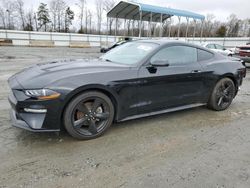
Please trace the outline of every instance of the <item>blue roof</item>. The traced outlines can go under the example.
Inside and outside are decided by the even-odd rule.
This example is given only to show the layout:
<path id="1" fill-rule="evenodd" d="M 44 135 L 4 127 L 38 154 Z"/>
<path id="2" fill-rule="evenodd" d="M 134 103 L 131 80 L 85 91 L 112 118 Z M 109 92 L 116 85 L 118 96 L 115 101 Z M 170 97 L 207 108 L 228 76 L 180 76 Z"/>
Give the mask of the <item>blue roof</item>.
<path id="1" fill-rule="evenodd" d="M 177 16 L 190 18 L 204 20 L 206 16 L 199 14 L 184 10 L 181 10 L 163 7 L 134 2 L 126 1 L 121 1 L 115 5 L 107 14 L 108 17 L 121 18 L 125 19 L 140 20 L 140 12 L 142 12 L 142 20 L 145 21 L 149 21 L 150 18 L 151 20 L 151 12 L 153 15 L 152 21 L 156 22 L 160 22 L 161 20 L 161 16 L 163 17 L 162 21 L 172 16 Z"/>
<path id="2" fill-rule="evenodd" d="M 197 19 L 201 19 L 201 20 L 205 19 L 205 16 L 199 14 L 184 10 L 180 10 L 176 9 L 168 8 L 157 6 L 151 5 L 140 3 L 135 3 L 138 4 L 141 11 L 151 12 L 155 13 L 168 14 L 175 16 L 187 17 Z"/>

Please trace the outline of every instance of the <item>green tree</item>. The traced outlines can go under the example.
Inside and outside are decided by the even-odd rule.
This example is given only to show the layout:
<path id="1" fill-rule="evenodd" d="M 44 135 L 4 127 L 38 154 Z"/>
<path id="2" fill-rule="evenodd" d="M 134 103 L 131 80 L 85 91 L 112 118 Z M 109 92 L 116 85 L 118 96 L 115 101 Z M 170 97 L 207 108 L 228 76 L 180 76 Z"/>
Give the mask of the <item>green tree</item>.
<path id="1" fill-rule="evenodd" d="M 37 17 L 38 22 L 39 20 L 39 29 L 44 26 L 45 31 L 47 31 L 47 24 L 51 22 L 50 19 L 48 10 L 47 5 L 48 4 L 42 3 L 41 2 L 38 8 Z"/>
<path id="2" fill-rule="evenodd" d="M 219 37 L 225 37 L 227 29 L 226 30 L 226 26 L 222 25 L 223 26 L 220 26 L 216 32 L 216 36 Z"/>
<path id="3" fill-rule="evenodd" d="M 69 8 L 71 7 L 67 7 L 65 11 L 65 32 L 68 32 L 69 30 L 70 25 L 72 25 L 72 20 L 74 20 L 74 12 Z"/>

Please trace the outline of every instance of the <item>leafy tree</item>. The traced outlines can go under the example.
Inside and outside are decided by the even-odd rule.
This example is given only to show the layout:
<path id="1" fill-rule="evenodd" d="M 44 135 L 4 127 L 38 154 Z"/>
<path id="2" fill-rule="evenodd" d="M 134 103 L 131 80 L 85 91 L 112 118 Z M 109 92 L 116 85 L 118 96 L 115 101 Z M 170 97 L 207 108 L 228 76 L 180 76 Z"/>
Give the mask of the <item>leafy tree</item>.
<path id="1" fill-rule="evenodd" d="M 47 30 L 47 24 L 51 22 L 50 19 L 48 10 L 47 5 L 48 4 L 42 3 L 41 2 L 38 8 L 37 17 L 38 22 L 39 20 L 39 28 L 43 27 L 43 25 L 46 32 Z"/>
<path id="2" fill-rule="evenodd" d="M 72 25 L 72 21 L 74 18 L 74 12 L 69 8 L 71 7 L 67 7 L 67 9 L 65 11 L 65 32 L 68 32 L 69 30 L 69 26 Z"/>
<path id="3" fill-rule="evenodd" d="M 220 26 L 218 30 L 216 32 L 216 36 L 219 37 L 225 37 L 227 29 L 226 28 L 223 24 L 222 26 Z"/>

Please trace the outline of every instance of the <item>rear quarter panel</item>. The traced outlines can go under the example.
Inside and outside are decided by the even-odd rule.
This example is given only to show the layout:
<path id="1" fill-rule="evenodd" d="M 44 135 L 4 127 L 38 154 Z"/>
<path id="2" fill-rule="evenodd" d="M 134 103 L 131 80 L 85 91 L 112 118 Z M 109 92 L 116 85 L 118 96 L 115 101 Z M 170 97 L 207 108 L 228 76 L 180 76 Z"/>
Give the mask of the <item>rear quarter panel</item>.
<path id="1" fill-rule="evenodd" d="M 208 96 L 209 97 L 213 89 L 218 81 L 223 78 L 227 77 L 231 78 L 234 82 L 236 87 L 236 90 L 238 90 L 238 88 L 241 83 L 241 79 L 239 76 L 238 70 L 240 69 L 244 69 L 245 67 L 240 63 L 242 62 L 234 61 L 225 58 L 219 59 L 221 58 L 215 58 L 215 59 L 209 62 L 201 62 L 201 64 L 204 70 L 205 74 L 205 83 L 207 88 L 208 88 L 207 92 Z"/>

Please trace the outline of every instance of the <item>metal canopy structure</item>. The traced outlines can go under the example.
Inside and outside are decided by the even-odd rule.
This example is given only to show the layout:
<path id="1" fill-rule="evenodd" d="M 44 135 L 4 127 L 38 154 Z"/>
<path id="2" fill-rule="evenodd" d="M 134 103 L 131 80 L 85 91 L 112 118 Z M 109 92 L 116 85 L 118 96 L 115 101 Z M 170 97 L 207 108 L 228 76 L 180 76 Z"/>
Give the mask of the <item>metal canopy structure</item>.
<path id="1" fill-rule="evenodd" d="M 116 18 L 116 25 L 117 23 L 117 19 L 122 19 L 129 20 L 139 20 L 139 38 L 141 35 L 141 31 L 142 21 L 148 21 L 150 25 L 149 26 L 151 30 L 151 23 L 154 22 L 162 23 L 173 16 L 178 16 L 179 23 L 179 27 L 180 25 L 181 17 L 186 17 L 187 21 L 188 24 L 189 22 L 189 18 L 194 19 L 195 24 L 197 19 L 202 21 L 202 23 L 205 18 L 205 16 L 199 14 L 184 10 L 180 10 L 176 9 L 168 8 L 157 6 L 140 3 L 127 1 L 121 1 L 115 5 L 107 14 L 107 18 Z M 180 26 L 178 29 L 178 38 L 179 36 L 179 32 Z M 116 26 L 116 31 L 117 29 L 117 24 Z M 187 30 L 188 30 L 188 26 L 187 25 Z M 186 35 L 187 33 L 188 31 L 186 31 Z M 161 30 L 160 33 L 162 34 Z"/>
<path id="2" fill-rule="evenodd" d="M 161 22 L 161 14 L 163 17 L 162 21 L 172 16 L 178 16 L 192 18 L 202 20 L 206 18 L 202 15 L 195 13 L 183 10 L 179 10 L 175 9 L 162 7 L 158 6 L 150 5 L 139 3 L 132 2 L 120 1 L 117 5 L 112 8 L 107 14 L 108 17 L 119 18 L 136 20 L 140 20 L 140 12 L 142 12 L 142 21 L 149 21 L 151 18 L 151 13 L 153 14 L 152 17 L 152 21 L 155 22 Z"/>

